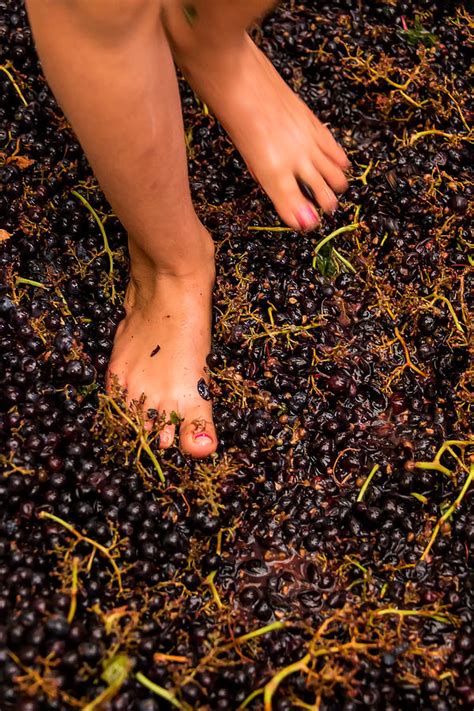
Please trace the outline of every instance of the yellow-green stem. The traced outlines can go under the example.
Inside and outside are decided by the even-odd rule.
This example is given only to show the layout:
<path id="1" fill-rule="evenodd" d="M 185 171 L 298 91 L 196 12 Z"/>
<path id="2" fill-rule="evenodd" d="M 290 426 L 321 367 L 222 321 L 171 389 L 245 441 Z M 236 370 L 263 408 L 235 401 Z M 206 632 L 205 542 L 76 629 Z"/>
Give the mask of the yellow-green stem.
<path id="1" fill-rule="evenodd" d="M 21 284 L 30 285 L 36 287 L 41 288 L 45 290 L 49 290 L 49 287 L 40 282 L 26 278 L 17 276 L 15 280 L 15 284 L 16 286 Z"/>
<path id="2" fill-rule="evenodd" d="M 356 500 L 358 502 L 362 501 L 366 491 L 373 477 L 380 467 L 380 465 L 376 464 L 374 466 L 364 482 L 363 486 L 361 488 L 358 496 Z"/>
<path id="3" fill-rule="evenodd" d="M 7 76 L 12 84 L 24 105 L 27 106 L 28 104 L 21 90 L 13 76 L 9 70 L 6 65 L 0 65 L 0 70 L 4 72 Z"/>
<path id="4" fill-rule="evenodd" d="M 217 572 L 216 570 L 210 573 L 207 577 L 206 580 L 211 590 L 214 600 L 216 603 L 218 608 L 221 609 L 224 607 L 216 587 L 214 583 L 214 579 Z"/>
<path id="5" fill-rule="evenodd" d="M 425 560 L 429 553 L 435 541 L 442 526 L 454 513 L 461 503 L 474 478 L 474 464 L 471 464 L 469 473 L 459 495 L 438 521 L 434 529 L 429 542 L 422 554 L 421 560 Z"/>
<path id="6" fill-rule="evenodd" d="M 166 481 L 161 467 L 156 457 L 152 451 L 145 437 L 141 434 L 139 429 L 132 419 L 127 416 L 115 402 L 112 398 L 106 398 L 109 403 L 116 411 L 132 428 L 138 436 L 140 441 L 140 445 L 149 456 L 158 475 L 162 483 Z"/>
<path id="7" fill-rule="evenodd" d="M 410 138 L 409 145 L 412 146 L 415 142 L 424 137 L 428 135 L 439 135 L 448 138 L 454 138 L 471 142 L 473 140 L 469 134 L 466 136 L 455 134 L 448 133 L 437 129 L 431 129 L 429 130 L 421 131 L 416 133 Z"/>
<path id="8" fill-rule="evenodd" d="M 134 675 L 138 682 L 154 693 L 167 701 L 175 707 L 184 710 L 188 707 L 180 703 L 171 692 L 153 682 L 140 672 L 138 672 Z"/>
<path id="9" fill-rule="evenodd" d="M 272 707 L 272 699 L 282 681 L 288 676 L 303 670 L 307 668 L 307 666 L 311 659 L 311 654 L 307 654 L 301 659 L 278 672 L 264 687 L 264 711 L 271 711 Z"/>
<path id="10" fill-rule="evenodd" d="M 79 558 L 75 556 L 72 562 L 72 575 L 71 594 L 71 598 L 69 610 L 67 618 L 68 623 L 71 624 L 74 618 L 77 606 L 78 579 L 78 572 Z"/>
<path id="11" fill-rule="evenodd" d="M 343 226 L 335 230 L 328 235 L 319 242 L 314 251 L 313 264 L 313 268 L 316 268 L 316 258 L 320 250 L 331 240 L 340 235 L 348 232 L 352 232 L 359 228 L 361 223 L 360 222 L 356 222 L 349 225 Z"/>
<path id="12" fill-rule="evenodd" d="M 77 190 L 72 190 L 71 194 L 78 198 L 91 213 L 99 228 L 103 241 L 104 249 L 108 256 L 109 260 L 109 272 L 111 283 L 111 298 L 113 304 L 116 296 L 114 282 L 114 268 L 113 253 L 110 247 L 104 226 L 102 221 L 93 207 L 86 198 L 84 198 Z"/>

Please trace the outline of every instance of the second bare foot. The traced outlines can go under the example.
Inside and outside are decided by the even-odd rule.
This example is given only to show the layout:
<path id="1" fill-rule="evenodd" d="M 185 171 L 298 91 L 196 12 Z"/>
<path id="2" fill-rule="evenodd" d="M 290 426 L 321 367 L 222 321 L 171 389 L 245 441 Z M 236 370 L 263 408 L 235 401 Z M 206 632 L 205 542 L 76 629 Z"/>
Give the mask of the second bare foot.
<path id="1" fill-rule="evenodd" d="M 303 181 L 311 190 L 317 203 L 326 212 L 331 213 L 338 207 L 337 193 L 342 193 L 348 186 L 344 171 L 350 166 L 347 156 L 328 130 L 283 80 L 273 66 L 245 32 L 224 46 L 201 36 L 199 26 L 190 28 L 177 12 L 169 12 L 168 29 L 175 58 L 190 83 L 198 94 L 211 108 L 229 134 L 245 161 L 250 171 L 269 196 L 283 221 L 295 229 L 313 229 L 319 221 L 313 202 L 301 190 L 299 181 Z"/>

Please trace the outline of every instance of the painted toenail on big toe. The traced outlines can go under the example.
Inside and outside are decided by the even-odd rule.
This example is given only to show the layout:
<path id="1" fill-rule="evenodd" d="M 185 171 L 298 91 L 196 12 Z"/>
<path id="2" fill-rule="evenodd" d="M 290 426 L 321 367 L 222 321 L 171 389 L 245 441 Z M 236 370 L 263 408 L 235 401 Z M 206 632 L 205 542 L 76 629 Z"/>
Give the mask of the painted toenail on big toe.
<path id="1" fill-rule="evenodd" d="M 310 229 L 314 227 L 318 224 L 319 220 L 318 216 L 314 208 L 313 209 L 310 205 L 306 205 L 299 210 L 296 216 L 298 223 L 302 229 Z"/>
<path id="2" fill-rule="evenodd" d="M 194 435 L 194 440 L 197 441 L 203 442 L 212 440 L 211 436 L 205 432 L 200 432 Z"/>

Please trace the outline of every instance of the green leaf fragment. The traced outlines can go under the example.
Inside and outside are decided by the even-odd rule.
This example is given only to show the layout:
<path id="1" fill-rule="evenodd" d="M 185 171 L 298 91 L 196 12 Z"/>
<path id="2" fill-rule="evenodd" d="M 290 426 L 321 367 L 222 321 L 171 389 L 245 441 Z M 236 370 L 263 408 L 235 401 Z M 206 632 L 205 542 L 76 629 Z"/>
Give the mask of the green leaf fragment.
<path id="1" fill-rule="evenodd" d="M 181 417 L 180 417 L 178 413 L 176 413 L 173 409 L 170 414 L 168 424 L 178 425 L 185 419 Z"/>
<path id="2" fill-rule="evenodd" d="M 424 28 L 421 24 L 419 18 L 416 18 L 413 27 L 409 29 L 400 31 L 400 35 L 406 39 L 409 44 L 414 45 L 421 43 L 428 47 L 435 46 L 438 42 L 437 36 Z"/>

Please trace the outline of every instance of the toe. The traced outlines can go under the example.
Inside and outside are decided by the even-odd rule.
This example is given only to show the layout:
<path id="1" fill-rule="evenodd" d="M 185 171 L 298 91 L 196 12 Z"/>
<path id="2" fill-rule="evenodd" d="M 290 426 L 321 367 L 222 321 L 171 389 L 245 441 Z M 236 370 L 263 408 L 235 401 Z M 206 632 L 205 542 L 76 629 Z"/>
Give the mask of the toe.
<path id="1" fill-rule="evenodd" d="M 321 151 L 342 170 L 347 170 L 350 166 L 350 162 L 344 150 L 337 142 L 329 129 L 311 112 L 311 120 L 315 129 L 315 135 L 318 146 Z"/>
<path id="2" fill-rule="evenodd" d="M 269 187 L 262 183 L 263 187 L 272 201 L 277 211 L 284 223 L 296 230 L 310 230 L 316 228 L 319 223 L 319 217 L 315 206 L 307 199 L 303 195 L 299 187 L 295 176 L 290 174 L 286 177 L 275 180 Z"/>
<path id="3" fill-rule="evenodd" d="M 342 194 L 348 187 L 348 182 L 343 170 L 340 169 L 333 161 L 329 160 L 325 154 L 320 149 L 315 148 L 313 155 L 313 166 L 320 174 L 325 181 L 327 185 L 331 187 L 333 191 Z"/>
<path id="4" fill-rule="evenodd" d="M 159 442 L 160 449 L 167 449 L 174 444 L 176 430 L 175 421 L 175 417 L 177 417 L 177 407 L 173 398 L 166 401 L 165 403 L 161 402 L 158 407 L 159 418 L 158 422 Z"/>
<path id="5" fill-rule="evenodd" d="M 292 225 L 295 229 L 300 230 L 307 231 L 315 229 L 319 225 L 320 221 L 315 206 L 307 200 L 302 202 L 300 197 L 300 204 L 298 207 L 294 207 L 292 213 Z"/>
<path id="6" fill-rule="evenodd" d="M 180 433 L 180 447 L 183 452 L 189 454 L 195 458 L 204 458 L 215 452 L 217 445 L 217 438 L 211 421 L 200 421 L 200 428 L 197 432 L 196 425 L 190 423 L 188 426 L 182 425 Z"/>
<path id="7" fill-rule="evenodd" d="M 175 434 L 175 425 L 169 424 L 165 424 L 159 433 L 159 443 L 160 449 L 167 449 L 173 445 Z"/>
<path id="8" fill-rule="evenodd" d="M 309 186 L 317 202 L 323 210 L 325 212 L 331 214 L 337 209 L 338 201 L 336 196 L 333 191 L 328 185 L 317 168 L 313 165 L 309 164 L 299 171 L 298 177 Z"/>
<path id="9" fill-rule="evenodd" d="M 207 411 L 201 407 L 197 406 L 194 410 L 189 411 L 180 428 L 180 447 L 182 451 L 196 458 L 203 458 L 213 453 L 217 447 L 217 437 L 213 423 L 211 411 Z"/>

